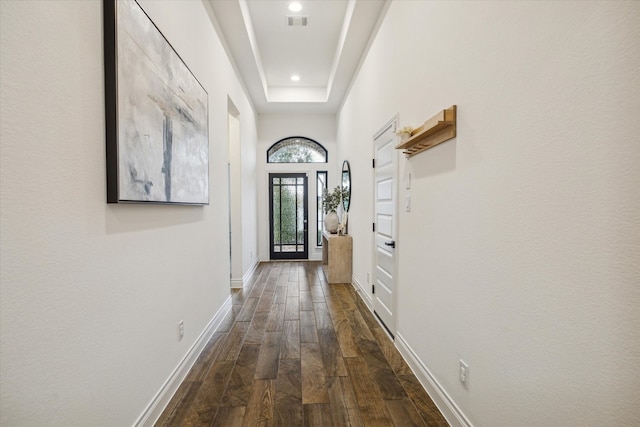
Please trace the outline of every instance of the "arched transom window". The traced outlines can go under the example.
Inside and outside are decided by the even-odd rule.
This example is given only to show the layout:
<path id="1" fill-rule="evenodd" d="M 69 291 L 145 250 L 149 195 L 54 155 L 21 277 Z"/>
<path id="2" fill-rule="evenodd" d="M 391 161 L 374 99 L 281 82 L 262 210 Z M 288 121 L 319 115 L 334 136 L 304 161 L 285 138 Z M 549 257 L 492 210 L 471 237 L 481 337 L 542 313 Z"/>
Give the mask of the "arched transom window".
<path id="1" fill-rule="evenodd" d="M 327 150 L 319 143 L 311 139 L 303 137 L 288 137 L 277 142 L 270 147 L 267 152 L 267 163 L 327 163 Z"/>

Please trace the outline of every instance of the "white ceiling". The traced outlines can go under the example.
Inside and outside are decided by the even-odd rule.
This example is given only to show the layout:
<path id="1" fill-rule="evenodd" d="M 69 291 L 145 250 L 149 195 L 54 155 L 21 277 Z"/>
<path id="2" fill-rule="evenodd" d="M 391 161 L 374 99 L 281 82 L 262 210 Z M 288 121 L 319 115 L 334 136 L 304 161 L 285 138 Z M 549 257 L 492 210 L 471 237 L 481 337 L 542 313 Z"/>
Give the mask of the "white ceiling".
<path id="1" fill-rule="evenodd" d="M 258 113 L 335 113 L 340 105 L 381 18 L 389 0 L 298 0 L 302 7 L 300 12 L 291 12 L 288 8 L 290 0 L 209 0 L 216 19 L 217 30 L 242 79 Z M 288 26 L 288 17 L 295 17 L 296 22 L 302 17 L 308 17 L 308 26 Z M 300 75 L 300 80 L 296 83 L 289 78 L 294 74 Z"/>

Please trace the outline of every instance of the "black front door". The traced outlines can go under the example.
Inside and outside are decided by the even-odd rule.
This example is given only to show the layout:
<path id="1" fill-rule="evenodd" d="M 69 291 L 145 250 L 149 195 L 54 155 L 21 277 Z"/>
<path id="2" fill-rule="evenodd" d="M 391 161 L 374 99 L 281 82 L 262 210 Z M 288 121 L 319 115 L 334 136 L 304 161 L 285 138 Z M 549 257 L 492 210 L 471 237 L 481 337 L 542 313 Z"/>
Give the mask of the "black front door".
<path id="1" fill-rule="evenodd" d="M 270 258 L 274 260 L 279 259 L 308 259 L 308 212 L 307 189 L 307 176 L 303 173 L 269 173 L 270 210 Z"/>

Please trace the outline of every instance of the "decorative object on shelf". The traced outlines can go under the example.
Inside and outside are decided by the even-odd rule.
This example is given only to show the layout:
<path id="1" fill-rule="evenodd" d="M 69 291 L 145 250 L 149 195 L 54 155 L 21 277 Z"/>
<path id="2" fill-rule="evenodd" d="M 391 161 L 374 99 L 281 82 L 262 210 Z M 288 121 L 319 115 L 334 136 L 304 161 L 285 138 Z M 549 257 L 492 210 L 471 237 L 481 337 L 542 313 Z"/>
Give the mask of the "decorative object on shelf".
<path id="1" fill-rule="evenodd" d="M 125 203 L 136 202 L 205 205 L 209 203 L 209 131 L 208 94 L 167 40 L 135 0 L 104 0 L 104 41 L 107 203 Z"/>
<path id="2" fill-rule="evenodd" d="M 411 137 L 411 135 L 414 130 L 414 128 L 410 126 L 405 126 L 396 131 L 396 133 L 400 138 L 402 142 L 406 141 L 407 139 Z"/>
<path id="3" fill-rule="evenodd" d="M 324 224 L 327 231 L 333 234 L 337 233 L 339 224 L 340 222 L 336 210 L 342 201 L 345 193 L 341 186 L 337 186 L 330 194 L 327 189 L 324 189 L 323 194 L 323 209 L 325 213 Z"/>
<path id="4" fill-rule="evenodd" d="M 433 147 L 443 142 L 450 140 L 456 136 L 457 110 L 457 106 L 453 105 L 437 114 L 429 119 L 421 126 L 413 130 L 410 137 L 406 140 L 401 142 L 395 149 L 402 149 L 407 158 Z"/>
<path id="5" fill-rule="evenodd" d="M 332 234 L 336 234 L 340 228 L 339 217 L 335 210 L 327 213 L 324 218 L 324 224 L 325 228 L 328 232 Z"/>
<path id="6" fill-rule="evenodd" d="M 339 224 L 338 229 L 338 233 L 339 235 L 348 234 L 347 225 L 347 220 L 348 214 L 347 212 L 343 212 L 342 222 Z"/>

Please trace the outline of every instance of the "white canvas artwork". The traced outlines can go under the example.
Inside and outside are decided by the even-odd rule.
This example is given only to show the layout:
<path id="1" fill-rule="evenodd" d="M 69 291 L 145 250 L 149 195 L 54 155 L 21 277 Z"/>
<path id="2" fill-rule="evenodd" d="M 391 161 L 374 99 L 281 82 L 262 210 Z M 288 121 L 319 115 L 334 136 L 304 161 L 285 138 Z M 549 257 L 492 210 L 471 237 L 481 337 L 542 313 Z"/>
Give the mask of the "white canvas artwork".
<path id="1" fill-rule="evenodd" d="M 190 204 L 209 204 L 208 155 L 208 97 L 207 93 L 164 37 L 137 3 L 133 0 L 115 1 L 116 70 L 117 148 L 117 200 L 108 200 L 115 202 L 148 202 Z"/>

